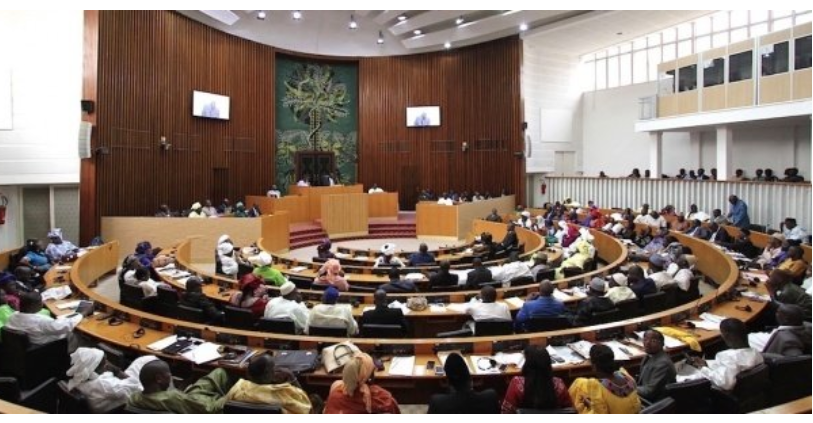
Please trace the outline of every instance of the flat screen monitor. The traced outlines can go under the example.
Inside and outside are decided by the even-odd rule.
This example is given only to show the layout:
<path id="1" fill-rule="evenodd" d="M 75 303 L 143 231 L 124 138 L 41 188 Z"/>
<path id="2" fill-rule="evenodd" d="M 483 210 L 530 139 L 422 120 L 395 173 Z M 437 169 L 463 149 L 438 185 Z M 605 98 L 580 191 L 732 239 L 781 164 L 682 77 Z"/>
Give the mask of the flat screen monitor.
<path id="1" fill-rule="evenodd" d="M 199 117 L 226 120 L 228 120 L 230 115 L 230 98 L 226 96 L 210 93 L 198 91 L 193 91 L 193 115 Z"/>
<path id="2" fill-rule="evenodd" d="M 419 107 L 407 107 L 406 120 L 407 127 L 435 127 L 441 125 L 440 106 L 421 106 Z"/>

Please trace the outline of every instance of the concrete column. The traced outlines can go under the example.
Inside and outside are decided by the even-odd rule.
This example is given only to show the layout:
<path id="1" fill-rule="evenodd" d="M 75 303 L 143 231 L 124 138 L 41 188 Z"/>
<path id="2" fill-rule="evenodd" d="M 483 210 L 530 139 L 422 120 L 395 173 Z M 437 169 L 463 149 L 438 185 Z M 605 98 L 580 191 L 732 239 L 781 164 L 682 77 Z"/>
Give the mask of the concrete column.
<path id="1" fill-rule="evenodd" d="M 690 156 L 689 165 L 687 170 L 696 170 L 701 167 L 702 160 L 701 155 L 701 131 L 691 131 L 690 134 L 690 151 L 689 158 Z"/>
<path id="2" fill-rule="evenodd" d="M 717 126 L 716 135 L 716 156 L 718 180 L 726 181 L 733 173 L 731 156 L 733 152 L 733 132 L 727 125 Z"/>
<path id="3" fill-rule="evenodd" d="M 649 169 L 651 174 L 649 178 L 659 179 L 662 173 L 662 143 L 663 133 L 659 131 L 649 133 L 650 137 L 649 150 L 650 162 Z"/>

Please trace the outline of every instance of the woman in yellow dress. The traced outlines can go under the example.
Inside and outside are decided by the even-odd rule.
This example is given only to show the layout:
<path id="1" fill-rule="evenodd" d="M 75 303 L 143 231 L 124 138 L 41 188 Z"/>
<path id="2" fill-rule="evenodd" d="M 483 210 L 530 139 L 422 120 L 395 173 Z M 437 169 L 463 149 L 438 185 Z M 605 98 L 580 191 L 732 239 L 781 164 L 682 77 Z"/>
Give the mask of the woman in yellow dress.
<path id="1" fill-rule="evenodd" d="M 614 353 L 608 346 L 597 344 L 590 349 L 590 358 L 596 378 L 579 378 L 574 381 L 569 390 L 575 408 L 581 414 L 630 414 L 639 413 L 641 406 L 635 381 L 623 368 L 618 371 L 614 359 Z"/>

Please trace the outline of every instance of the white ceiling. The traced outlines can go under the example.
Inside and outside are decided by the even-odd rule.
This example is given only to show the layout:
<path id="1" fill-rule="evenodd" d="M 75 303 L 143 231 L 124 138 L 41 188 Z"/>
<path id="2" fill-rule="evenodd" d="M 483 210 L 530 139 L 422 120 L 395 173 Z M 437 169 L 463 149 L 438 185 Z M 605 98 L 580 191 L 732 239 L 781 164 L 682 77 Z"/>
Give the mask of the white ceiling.
<path id="1" fill-rule="evenodd" d="M 522 37 L 532 44 L 580 55 L 695 18 L 711 11 L 636 11 L 522 10 L 500 11 L 457 10 L 427 11 L 412 10 L 362 11 L 302 11 L 302 20 L 292 20 L 292 11 L 266 11 L 266 20 L 257 19 L 258 10 L 210 11 L 177 11 L 193 19 L 233 35 L 292 51 L 329 56 L 384 56 L 410 54 L 442 50 L 447 42 L 454 48 L 483 42 L 519 33 L 520 24 L 527 24 L 529 28 Z M 351 15 L 359 25 L 354 31 L 348 28 Z M 463 16 L 465 23 L 459 26 L 454 21 Z M 385 43 L 376 44 L 380 32 Z M 397 18 L 402 15 L 408 17 L 403 22 Z M 414 30 L 421 30 L 423 34 L 416 36 Z M 226 18 L 227 23 L 216 18 Z"/>

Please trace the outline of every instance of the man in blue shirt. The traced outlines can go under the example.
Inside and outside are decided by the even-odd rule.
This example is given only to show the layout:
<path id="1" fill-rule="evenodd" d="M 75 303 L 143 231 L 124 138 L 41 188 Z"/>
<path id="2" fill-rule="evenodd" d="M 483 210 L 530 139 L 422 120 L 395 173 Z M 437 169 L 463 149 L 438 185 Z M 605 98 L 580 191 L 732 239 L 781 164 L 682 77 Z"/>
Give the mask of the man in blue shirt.
<path id="1" fill-rule="evenodd" d="M 567 310 L 563 303 L 553 297 L 554 287 L 550 281 L 545 280 L 539 284 L 539 294 L 531 293 L 519 312 L 515 320 L 515 327 L 518 331 L 525 329 L 525 326 L 530 319 L 537 318 L 551 318 L 565 315 Z"/>
<path id="2" fill-rule="evenodd" d="M 728 215 L 727 215 L 732 224 L 740 228 L 750 228 L 750 222 L 747 210 L 747 204 L 735 195 L 732 195 L 728 197 L 731 205 Z"/>
<path id="3" fill-rule="evenodd" d="M 435 265 L 435 259 L 433 255 L 428 252 L 428 247 L 425 243 L 421 243 L 419 247 L 419 252 L 413 254 L 409 257 L 409 261 L 408 266 L 413 267 L 424 265 Z"/>

